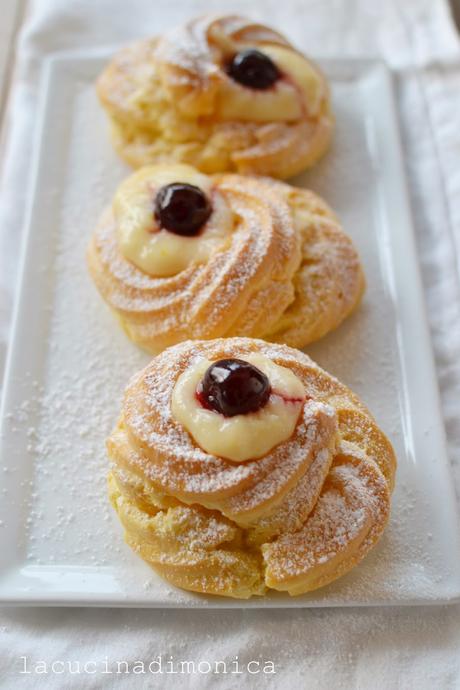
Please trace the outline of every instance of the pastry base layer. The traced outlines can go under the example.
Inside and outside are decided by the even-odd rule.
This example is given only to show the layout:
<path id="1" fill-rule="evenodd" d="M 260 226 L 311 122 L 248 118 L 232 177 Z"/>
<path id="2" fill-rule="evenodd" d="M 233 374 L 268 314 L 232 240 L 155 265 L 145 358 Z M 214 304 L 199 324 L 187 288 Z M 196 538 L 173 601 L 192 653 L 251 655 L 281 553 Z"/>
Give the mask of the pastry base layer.
<path id="1" fill-rule="evenodd" d="M 324 201 L 313 192 L 264 178 L 250 178 L 227 174 L 212 178 L 215 186 L 224 197 L 236 221 L 230 239 L 204 263 L 196 263 L 174 276 L 163 278 L 149 276 L 124 257 L 118 244 L 116 219 L 112 208 L 104 213 L 91 239 L 87 253 L 89 269 L 99 292 L 117 314 L 126 333 L 139 346 L 153 354 L 187 338 L 206 339 L 241 336 L 262 338 L 300 348 L 320 338 L 338 326 L 358 306 L 365 288 L 365 280 L 358 253 L 334 214 Z"/>
<path id="2" fill-rule="evenodd" d="M 334 125 L 327 82 L 318 67 L 298 52 L 279 34 L 242 17 L 200 17 L 159 38 L 141 40 L 121 50 L 105 68 L 97 83 L 98 95 L 111 120 L 113 142 L 116 150 L 129 165 L 137 167 L 153 163 L 178 162 L 187 163 L 206 173 L 229 172 L 263 175 L 286 179 L 313 165 L 324 155 L 330 144 Z M 272 88 L 261 91 L 244 87 L 228 77 L 222 65 L 228 57 L 242 49 L 258 46 L 281 67 L 282 77 Z"/>
<path id="3" fill-rule="evenodd" d="M 326 585 L 354 568 L 377 543 L 388 521 L 396 460 L 390 443 L 356 395 L 301 353 L 286 347 L 243 338 L 183 343 L 158 356 L 129 383 L 120 420 L 107 442 L 110 461 L 109 495 L 123 525 L 127 543 L 170 583 L 187 590 L 237 598 L 247 598 L 274 590 L 299 595 Z M 205 453 L 171 415 L 169 402 L 177 377 L 201 356 L 212 360 L 226 356 L 245 356 L 258 352 L 296 373 L 306 390 L 307 400 L 294 434 L 262 458 L 239 464 Z"/>

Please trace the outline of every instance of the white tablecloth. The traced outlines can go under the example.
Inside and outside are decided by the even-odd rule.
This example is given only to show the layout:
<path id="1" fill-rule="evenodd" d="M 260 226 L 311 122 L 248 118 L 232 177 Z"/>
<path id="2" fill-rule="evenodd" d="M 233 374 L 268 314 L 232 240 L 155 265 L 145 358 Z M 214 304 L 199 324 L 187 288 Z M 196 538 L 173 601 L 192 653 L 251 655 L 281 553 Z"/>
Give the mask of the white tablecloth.
<path id="1" fill-rule="evenodd" d="M 215 687 L 259 687 L 352 688 L 460 688 L 460 606 L 444 607 L 344 610 L 189 611 L 54 609 L 0 609 L 0 686 L 7 688 L 83 688 L 140 687 Z M 458 414 L 460 395 L 460 293 L 459 289 L 460 211 L 460 46 L 445 0 L 252 0 L 250 13 L 287 33 L 293 41 L 313 55 L 382 55 L 398 73 L 398 92 L 402 130 L 419 248 L 451 458 L 460 495 L 460 422 Z M 248 0 L 37 0 L 31 3 L 18 48 L 14 85 L 9 106 L 7 150 L 2 167 L 2 189 L 0 211 L 0 344 L 2 357 L 7 342 L 28 177 L 30 144 L 35 118 L 38 78 L 43 56 L 51 51 L 123 41 L 145 34 L 155 33 L 197 12 L 220 10 L 248 12 Z M 169 657 L 174 661 L 195 661 L 195 674 L 167 674 Z M 226 659 L 228 674 L 210 675 L 206 663 Z M 277 674 L 252 673 L 271 660 Z M 116 661 L 128 661 L 130 673 L 116 673 Z M 158 656 L 162 657 L 163 673 L 149 673 L 147 663 L 156 660 L 152 668 L 158 671 Z M 71 674 L 65 666 L 51 662 L 74 661 Z M 28 657 L 30 674 L 22 673 L 24 656 Z M 239 657 L 241 674 L 235 676 L 235 657 Z"/>

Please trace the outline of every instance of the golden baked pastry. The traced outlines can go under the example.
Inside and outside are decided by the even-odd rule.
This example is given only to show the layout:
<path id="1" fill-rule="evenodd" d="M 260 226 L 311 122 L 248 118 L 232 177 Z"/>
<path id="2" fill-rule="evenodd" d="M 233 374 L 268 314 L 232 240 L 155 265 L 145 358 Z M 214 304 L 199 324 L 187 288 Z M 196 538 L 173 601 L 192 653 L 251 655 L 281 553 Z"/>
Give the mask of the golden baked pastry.
<path id="1" fill-rule="evenodd" d="M 175 585 L 192 591 L 241 598 L 264 594 L 271 589 L 297 595 L 324 586 L 355 567 L 380 538 L 388 519 L 396 462 L 392 446 L 367 409 L 350 390 L 315 364 L 307 355 L 286 346 L 247 338 L 233 338 L 208 341 L 187 341 L 162 352 L 128 384 L 119 422 L 106 443 L 110 460 L 109 495 L 124 527 L 126 542 L 161 575 Z"/>
<path id="2" fill-rule="evenodd" d="M 333 127 L 328 86 L 318 67 L 299 52 L 280 34 L 267 27 L 238 16 L 206 17 L 194 19 L 158 38 L 142 40 L 126 48 L 116 55 L 100 76 L 97 83 L 98 96 L 111 119 L 114 145 L 121 156 L 132 166 L 139 167 L 150 163 L 185 162 L 207 173 L 230 171 L 267 175 L 284 179 L 312 165 L 323 155 L 329 144 Z"/>
<path id="3" fill-rule="evenodd" d="M 207 176 L 186 165 L 145 166 L 121 183 L 110 208 L 104 212 L 90 242 L 88 253 L 89 268 L 99 291 L 118 316 L 129 337 L 142 347 L 154 354 L 171 345 L 190 338 L 205 339 L 226 336 L 260 337 L 302 347 L 338 326 L 359 302 L 364 288 L 364 278 L 357 252 L 333 213 L 316 194 L 265 178 L 253 178 L 230 174 Z"/>

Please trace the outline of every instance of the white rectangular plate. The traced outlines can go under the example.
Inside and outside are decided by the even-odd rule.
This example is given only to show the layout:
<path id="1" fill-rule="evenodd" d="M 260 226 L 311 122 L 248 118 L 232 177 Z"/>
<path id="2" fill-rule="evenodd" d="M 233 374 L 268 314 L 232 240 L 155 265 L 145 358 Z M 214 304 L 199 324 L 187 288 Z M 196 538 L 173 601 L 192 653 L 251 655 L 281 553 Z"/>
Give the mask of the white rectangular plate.
<path id="1" fill-rule="evenodd" d="M 6 376 L 1 426 L 0 595 L 1 603 L 167 607 L 287 607 L 435 603 L 454 601 L 460 597 L 460 557 L 456 511 L 410 217 L 390 77 L 384 65 L 370 61 L 327 61 L 322 64 L 332 83 L 338 131 L 330 154 L 312 171 L 296 179 L 298 184 L 309 186 L 324 196 L 339 214 L 361 252 L 369 283 L 362 307 L 339 329 L 307 351 L 360 395 L 394 443 L 399 463 L 391 522 L 381 543 L 359 567 L 337 582 L 310 595 L 294 598 L 278 594 L 245 602 L 195 595 L 172 588 L 125 546 L 120 526 L 107 502 L 105 481 L 107 466 L 104 441 L 117 417 L 123 389 L 130 375 L 149 360 L 128 341 L 89 281 L 85 263 L 85 245 L 100 212 L 127 171 L 110 148 L 106 118 L 95 98 L 94 80 L 110 53 L 103 51 L 91 55 L 69 54 L 52 56 L 46 66 L 20 291 Z"/>

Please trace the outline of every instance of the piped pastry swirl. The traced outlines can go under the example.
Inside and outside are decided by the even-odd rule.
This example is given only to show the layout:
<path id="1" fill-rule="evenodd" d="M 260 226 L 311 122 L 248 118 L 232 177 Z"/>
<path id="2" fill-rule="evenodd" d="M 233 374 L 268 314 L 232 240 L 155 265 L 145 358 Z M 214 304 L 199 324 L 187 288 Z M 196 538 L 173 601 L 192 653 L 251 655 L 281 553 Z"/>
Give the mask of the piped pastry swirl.
<path id="1" fill-rule="evenodd" d="M 160 37 L 140 41 L 119 52 L 99 77 L 97 88 L 100 99 L 111 118 L 115 146 L 124 159 L 133 166 L 174 161 L 188 163 L 207 173 L 230 171 L 267 175 L 284 179 L 314 164 L 328 148 L 333 126 L 328 87 L 325 79 L 317 67 L 274 30 L 239 16 L 207 16 L 194 19 Z"/>
<path id="2" fill-rule="evenodd" d="M 124 527 L 127 542 L 164 577 L 177 586 L 194 591 L 243 598 L 272 589 L 297 594 L 323 586 L 350 570 L 366 555 L 380 537 L 388 519 L 396 460 L 390 443 L 356 396 L 302 353 L 287 347 L 245 338 L 195 342 L 188 341 L 167 350 L 156 358 L 130 382 L 126 391 L 121 416 L 107 444 L 111 465 L 109 482 L 111 499 Z M 204 451 L 185 424 L 175 416 L 173 397 L 182 376 L 202 363 L 230 360 L 268 362 L 293 376 L 304 395 L 300 400 L 298 387 L 295 425 L 288 438 L 274 440 L 273 446 L 262 455 L 238 461 Z M 268 402 L 263 394 L 260 409 L 227 418 L 230 423 L 263 414 Z"/>
<path id="3" fill-rule="evenodd" d="M 187 338 L 208 339 L 225 336 L 262 337 L 300 347 L 320 337 L 337 326 L 357 306 L 364 288 L 364 277 L 357 252 L 333 213 L 317 195 L 267 178 L 251 178 L 230 174 L 207 176 L 186 165 L 146 166 L 121 183 L 110 208 L 105 211 L 92 237 L 88 251 L 89 268 L 100 293 L 119 317 L 130 338 L 153 354 Z M 192 205 L 193 228 L 185 229 L 182 219 L 184 200 Z M 162 219 L 171 227 L 162 227 Z"/>

